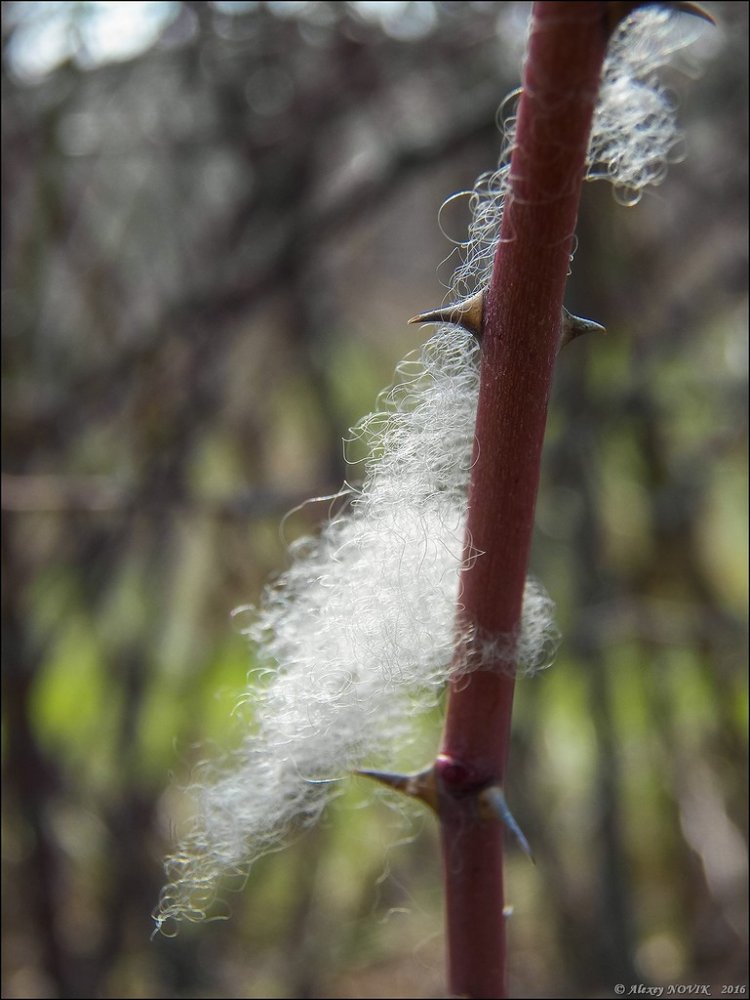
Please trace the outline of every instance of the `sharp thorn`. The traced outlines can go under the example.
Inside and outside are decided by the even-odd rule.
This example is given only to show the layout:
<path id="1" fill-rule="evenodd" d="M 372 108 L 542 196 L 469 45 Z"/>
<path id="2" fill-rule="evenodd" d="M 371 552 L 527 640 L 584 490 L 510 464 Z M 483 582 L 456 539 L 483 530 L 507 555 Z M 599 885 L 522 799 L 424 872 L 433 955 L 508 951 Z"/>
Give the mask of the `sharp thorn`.
<path id="1" fill-rule="evenodd" d="M 409 320 L 409 324 L 423 323 L 427 324 L 440 323 L 450 324 L 459 326 L 471 333 L 481 341 L 484 303 L 484 290 L 480 291 L 460 302 L 416 315 Z"/>
<path id="2" fill-rule="evenodd" d="M 485 814 L 501 819 L 507 828 L 513 833 L 521 848 L 528 858 L 535 864 L 534 857 L 529 844 L 518 824 L 511 813 L 506 801 L 503 790 L 499 785 L 492 785 L 479 792 L 480 805 L 484 810 Z"/>
<path id="3" fill-rule="evenodd" d="M 438 813 L 437 787 L 435 780 L 434 770 L 432 766 L 422 771 L 412 774 L 404 774 L 365 769 L 356 769 L 353 773 L 379 782 L 410 797 L 419 799 L 429 806 Z"/>
<path id="4" fill-rule="evenodd" d="M 678 11 L 686 13 L 697 17 L 716 27 L 717 22 L 710 12 L 705 9 L 702 5 L 697 3 L 677 0 L 677 2 L 668 3 L 667 6 L 671 6 Z"/>
<path id="5" fill-rule="evenodd" d="M 439 323 L 453 324 L 461 327 L 474 335 L 481 342 L 484 304 L 484 290 L 460 302 L 418 314 L 409 320 L 410 324 L 422 323 L 426 324 Z M 562 329 L 560 347 L 581 335 L 590 332 L 606 332 L 605 328 L 596 322 L 572 315 L 567 310 L 563 309 Z"/>
<path id="6" fill-rule="evenodd" d="M 563 314 L 560 344 L 560 349 L 573 340 L 585 333 L 594 332 L 606 333 L 605 327 L 593 321 L 589 320 L 573 315 L 563 308 Z"/>

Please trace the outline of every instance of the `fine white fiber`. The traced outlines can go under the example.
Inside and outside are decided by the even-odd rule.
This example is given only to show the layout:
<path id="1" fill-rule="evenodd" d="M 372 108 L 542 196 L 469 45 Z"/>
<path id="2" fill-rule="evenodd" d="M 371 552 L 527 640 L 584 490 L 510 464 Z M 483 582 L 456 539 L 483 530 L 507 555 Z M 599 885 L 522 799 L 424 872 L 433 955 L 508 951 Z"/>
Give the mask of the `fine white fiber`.
<path id="1" fill-rule="evenodd" d="M 414 715 L 432 706 L 448 679 L 454 654 L 459 575 L 466 558 L 481 558 L 481 553 L 465 551 L 465 524 L 478 386 L 479 348 L 473 335 L 444 323 L 417 354 L 398 366 L 396 385 L 381 396 L 379 410 L 363 419 L 353 433 L 368 446 L 362 486 L 347 489 L 347 506 L 328 520 L 319 535 L 294 545 L 292 566 L 266 591 L 247 631 L 255 646 L 261 680 L 252 681 L 242 699 L 253 707 L 244 743 L 225 760 L 201 768 L 191 789 L 198 807 L 189 832 L 166 865 L 168 881 L 154 919 L 164 933 L 175 919 L 203 919 L 214 907 L 219 880 L 228 874 L 244 876 L 257 857 L 279 847 L 285 836 L 314 822 L 346 772 L 384 760 L 392 746 L 409 744 Z M 618 33 L 606 65 L 589 160 L 591 177 L 604 175 L 632 192 L 659 178 L 676 137 L 672 107 L 652 80 L 654 67 L 664 59 L 667 20 L 660 11 L 646 12 L 632 24 L 633 41 Z M 479 178 L 470 199 L 472 222 L 448 298 L 453 301 L 485 285 L 490 274 L 507 186 L 513 127 L 508 123 L 500 168 Z M 500 653 L 514 652 L 520 674 L 529 674 L 551 663 L 556 635 L 550 599 L 537 583 L 528 581 L 519 636 L 463 636 L 473 653 L 464 669 L 483 668 Z"/>
<path id="2" fill-rule="evenodd" d="M 616 197 L 625 204 L 636 204 L 646 186 L 659 184 L 665 179 L 669 162 L 678 158 L 674 151 L 680 146 L 682 137 L 677 125 L 674 101 L 659 83 L 656 73 L 658 69 L 668 63 L 673 52 L 693 41 L 698 30 L 693 19 L 654 5 L 641 11 L 622 22 L 610 41 L 593 126 L 587 162 L 587 179 L 609 179 L 615 187 Z"/>

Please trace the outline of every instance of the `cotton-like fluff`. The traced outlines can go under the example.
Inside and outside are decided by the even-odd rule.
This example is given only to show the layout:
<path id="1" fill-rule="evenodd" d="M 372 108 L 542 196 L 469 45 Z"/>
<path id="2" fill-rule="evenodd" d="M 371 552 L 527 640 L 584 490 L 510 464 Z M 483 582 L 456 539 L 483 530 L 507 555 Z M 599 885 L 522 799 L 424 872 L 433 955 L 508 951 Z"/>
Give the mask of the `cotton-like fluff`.
<path id="1" fill-rule="evenodd" d="M 418 361 L 407 361 L 399 370 L 405 381 L 383 398 L 385 409 L 364 419 L 355 432 L 371 444 L 363 488 L 349 495 L 347 508 L 323 527 L 320 536 L 296 543 L 292 566 L 266 592 L 249 633 L 256 644 L 260 673 L 271 677 L 248 692 L 257 724 L 242 746 L 216 770 L 206 768 L 193 790 L 199 808 L 193 827 L 167 866 L 169 880 L 156 919 L 160 926 L 171 918 L 201 919 L 210 907 L 221 874 L 242 874 L 253 859 L 278 846 L 287 828 L 312 823 L 336 788 L 324 781 L 381 758 L 396 744 L 402 749 L 412 736 L 414 714 L 429 708 L 447 679 L 454 650 L 459 574 L 464 558 L 466 500 L 478 386 L 477 346 L 473 337 L 453 328 L 441 331 L 426 344 Z M 526 594 L 532 613 L 518 645 L 525 658 L 519 669 L 538 667 L 539 652 L 548 649 L 552 630 L 551 601 L 531 582 Z"/>
<path id="2" fill-rule="evenodd" d="M 635 204 L 646 186 L 659 184 L 665 179 L 669 162 L 678 158 L 674 151 L 680 146 L 682 137 L 676 121 L 674 101 L 659 83 L 656 71 L 666 63 L 672 53 L 690 43 L 701 29 L 699 22 L 677 15 L 669 10 L 653 7 L 638 13 L 622 22 L 610 42 L 594 119 L 587 163 L 587 179 L 609 179 L 614 185 L 618 198 L 626 204 Z"/>
<path id="3" fill-rule="evenodd" d="M 363 486 L 347 490 L 345 509 L 331 518 L 318 536 L 295 544 L 292 565 L 265 593 L 248 633 L 256 646 L 262 683 L 252 684 L 242 699 L 253 704 L 253 726 L 239 749 L 224 761 L 203 767 L 192 790 L 198 807 L 191 829 L 166 866 L 168 879 L 155 919 L 164 931 L 173 919 L 200 919 L 212 910 L 221 876 L 246 874 L 253 859 L 280 846 L 287 831 L 311 824 L 338 785 L 326 783 L 352 769 L 384 761 L 392 746 L 409 744 L 414 714 L 432 705 L 449 676 L 457 638 L 455 630 L 459 577 L 465 559 L 482 558 L 465 545 L 464 533 L 478 387 L 478 346 L 471 335 L 454 326 L 441 326 L 417 356 L 400 364 L 396 386 L 381 396 L 381 409 L 362 420 L 354 433 L 369 446 Z M 666 44 L 668 17 L 655 10 L 634 21 L 634 50 L 625 36 L 617 35 L 607 66 L 589 154 L 590 177 L 603 175 L 634 192 L 658 178 L 677 137 L 670 103 L 653 84 L 653 70 L 671 46 Z M 484 285 L 489 279 L 502 213 L 514 127 L 507 123 L 504 155 L 498 170 L 482 176 L 470 196 L 473 223 L 448 298 L 454 300 Z M 527 582 L 521 636 L 486 636 L 471 648 L 487 649 L 487 659 L 513 646 L 521 674 L 549 664 L 555 638 L 551 601 L 537 584 Z M 483 666 L 481 654 L 463 669 Z"/>

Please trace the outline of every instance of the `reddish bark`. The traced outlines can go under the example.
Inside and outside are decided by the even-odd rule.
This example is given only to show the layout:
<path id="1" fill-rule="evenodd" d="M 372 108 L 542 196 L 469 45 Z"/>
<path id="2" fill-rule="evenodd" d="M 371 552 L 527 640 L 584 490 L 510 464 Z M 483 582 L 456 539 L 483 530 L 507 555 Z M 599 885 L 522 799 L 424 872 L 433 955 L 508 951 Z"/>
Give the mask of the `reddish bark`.
<path id="1" fill-rule="evenodd" d="M 606 46 L 608 4 L 601 2 L 536 2 L 534 11 L 511 166 L 510 188 L 484 313 L 481 375 L 466 543 L 483 554 L 462 572 L 459 626 L 472 626 L 485 636 L 512 635 L 519 628 L 552 375 L 559 344 L 562 305 L 592 119 Z M 506 997 L 506 974 L 502 871 L 502 825 L 480 818 L 476 791 L 490 784 L 504 784 L 514 688 L 512 663 L 498 661 L 451 684 L 443 745 L 437 764 L 445 874 L 450 990 L 455 995 L 483 998 Z"/>

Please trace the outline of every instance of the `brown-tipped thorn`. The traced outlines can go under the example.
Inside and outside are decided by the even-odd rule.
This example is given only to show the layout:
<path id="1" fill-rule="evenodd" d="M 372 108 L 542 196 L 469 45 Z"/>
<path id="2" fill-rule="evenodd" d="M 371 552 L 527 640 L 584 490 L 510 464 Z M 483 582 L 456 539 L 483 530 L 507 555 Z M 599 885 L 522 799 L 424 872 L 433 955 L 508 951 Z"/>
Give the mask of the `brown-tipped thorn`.
<path id="1" fill-rule="evenodd" d="M 490 785 L 479 792 L 480 814 L 484 819 L 499 818 L 514 835 L 523 851 L 531 861 L 535 863 L 534 857 L 527 840 L 513 816 L 507 804 L 503 790 L 500 785 Z"/>
<path id="2" fill-rule="evenodd" d="M 606 4 L 607 31 L 610 36 L 620 23 L 634 11 L 646 6 L 658 6 L 675 10 L 695 16 L 715 26 L 717 21 L 702 5 L 686 0 L 634 0 L 634 2 L 617 2 L 617 0 L 612 0 Z"/>
<path id="3" fill-rule="evenodd" d="M 461 327 L 474 335 L 481 342 L 484 305 L 484 290 L 480 291 L 460 302 L 416 315 L 409 320 L 409 324 L 423 323 L 427 324 L 444 323 L 456 325 Z"/>
<path id="4" fill-rule="evenodd" d="M 427 324 L 442 323 L 457 325 L 471 333 L 481 342 L 482 334 L 484 303 L 484 291 L 480 291 L 460 302 L 419 314 L 408 321 L 410 324 L 423 323 Z M 563 309 L 562 327 L 560 348 L 584 333 L 593 332 L 606 332 L 605 328 L 598 323 L 575 316 Z"/>
<path id="5" fill-rule="evenodd" d="M 563 308 L 562 326 L 560 344 L 560 350 L 573 340 L 585 333 L 594 332 L 606 333 L 605 327 L 593 321 L 581 318 L 573 315 Z"/>
<path id="6" fill-rule="evenodd" d="M 358 769 L 354 771 L 355 774 L 369 778 L 405 794 L 410 797 L 420 799 L 437 813 L 438 809 L 438 798 L 434 767 L 430 767 L 414 774 L 401 774 L 365 769 Z"/>

